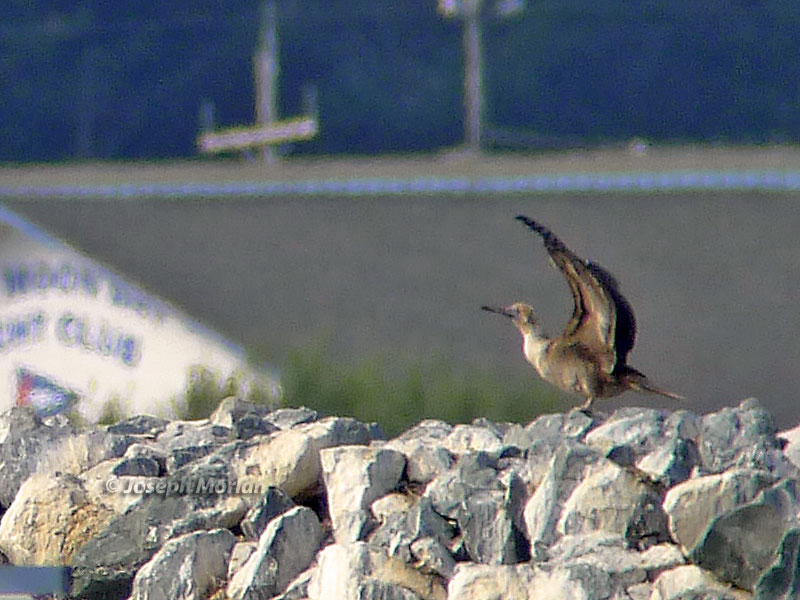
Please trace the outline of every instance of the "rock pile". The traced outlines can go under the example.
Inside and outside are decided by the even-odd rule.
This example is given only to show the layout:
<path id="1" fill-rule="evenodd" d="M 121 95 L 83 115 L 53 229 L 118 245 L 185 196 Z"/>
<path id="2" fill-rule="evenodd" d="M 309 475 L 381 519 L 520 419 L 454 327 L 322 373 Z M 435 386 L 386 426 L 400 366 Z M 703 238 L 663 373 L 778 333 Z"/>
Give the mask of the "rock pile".
<path id="1" fill-rule="evenodd" d="M 754 400 L 701 417 L 690 412 L 624 408 L 607 417 L 576 412 L 541 416 L 527 426 L 481 420 L 465 426 L 425 420 L 392 440 L 383 440 L 378 427 L 341 417 L 323 417 L 305 408 L 272 411 L 230 397 L 206 421 L 184 422 L 139 415 L 108 427 L 79 432 L 59 417 L 43 422 L 26 409 L 16 408 L 0 417 L 0 554 L 16 565 L 70 565 L 73 571 L 73 595 L 78 598 L 116 599 L 447 600 L 529 599 L 640 600 L 794 598 L 800 594 L 800 429 L 778 434 L 771 416 Z"/>

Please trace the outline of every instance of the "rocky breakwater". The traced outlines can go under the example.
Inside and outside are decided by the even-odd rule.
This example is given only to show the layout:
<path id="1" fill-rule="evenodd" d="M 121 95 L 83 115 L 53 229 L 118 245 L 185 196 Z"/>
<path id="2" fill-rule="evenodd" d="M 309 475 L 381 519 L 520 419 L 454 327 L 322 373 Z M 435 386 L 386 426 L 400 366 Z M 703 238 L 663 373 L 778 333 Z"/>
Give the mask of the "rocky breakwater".
<path id="1" fill-rule="evenodd" d="M 184 422 L 139 415 L 108 427 L 79 431 L 56 417 L 45 423 L 23 408 L 0 415 L 0 559 L 18 565 L 71 565 L 75 598 L 132 599 L 434 600 L 533 599 L 638 600 L 796 598 L 800 592 L 800 432 L 777 433 L 772 418 L 754 399 L 703 417 L 689 412 L 625 407 L 608 416 L 575 412 L 542 416 L 527 425 L 478 421 L 466 426 L 426 420 L 393 439 L 384 440 L 376 426 L 341 417 L 322 417 L 305 408 L 272 411 L 230 397 L 205 421 Z"/>

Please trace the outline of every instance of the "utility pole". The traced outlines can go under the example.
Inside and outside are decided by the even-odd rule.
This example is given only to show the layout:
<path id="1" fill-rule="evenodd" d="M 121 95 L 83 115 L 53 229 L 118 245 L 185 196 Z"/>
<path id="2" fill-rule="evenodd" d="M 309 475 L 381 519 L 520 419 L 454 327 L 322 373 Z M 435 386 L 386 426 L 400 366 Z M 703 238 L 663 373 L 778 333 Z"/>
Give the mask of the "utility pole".
<path id="1" fill-rule="evenodd" d="M 279 70 L 277 24 L 277 13 L 275 0 L 264 0 L 262 7 L 262 19 L 259 40 L 259 45 L 254 58 L 254 71 L 256 100 L 255 113 L 255 123 L 260 126 L 266 126 L 278 119 L 277 102 L 277 82 Z M 277 156 L 271 144 L 264 144 L 262 151 L 262 157 L 265 163 L 271 164 L 277 161 Z"/>
<path id="2" fill-rule="evenodd" d="M 485 113 L 483 67 L 483 45 L 482 22 L 483 0 L 438 0 L 438 11 L 446 17 L 460 18 L 463 22 L 464 84 L 464 128 L 465 146 L 469 151 L 479 153 L 483 137 L 483 124 Z M 508 16 L 519 13 L 524 6 L 524 0 L 495 0 L 495 12 L 500 16 Z"/>
<path id="3" fill-rule="evenodd" d="M 484 103 L 484 94 L 482 32 L 480 13 L 481 0 L 468 0 L 463 3 L 464 8 L 463 17 L 464 22 L 463 31 L 463 46 L 465 69 L 464 77 L 465 141 L 467 148 L 471 151 L 476 153 L 480 151 L 481 144 Z"/>

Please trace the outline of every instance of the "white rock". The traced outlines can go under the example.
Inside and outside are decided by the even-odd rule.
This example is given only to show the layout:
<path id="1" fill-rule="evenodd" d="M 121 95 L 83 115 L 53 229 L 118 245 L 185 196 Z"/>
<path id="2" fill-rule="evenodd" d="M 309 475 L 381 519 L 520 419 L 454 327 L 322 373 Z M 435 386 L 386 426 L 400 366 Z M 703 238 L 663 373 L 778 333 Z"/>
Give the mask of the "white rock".
<path id="1" fill-rule="evenodd" d="M 228 567 L 228 580 L 239 570 L 255 551 L 258 545 L 258 542 L 252 541 L 242 541 L 235 544 L 232 550 Z"/>
<path id="2" fill-rule="evenodd" d="M 612 590 L 609 578 L 606 574 L 590 565 L 578 565 L 570 567 L 541 568 L 527 564 L 491 566 L 462 563 L 457 566 L 456 571 L 448 586 L 448 600 L 553 600 L 557 599 L 582 600 L 606 600 L 611 596 Z"/>
<path id="3" fill-rule="evenodd" d="M 691 479 L 675 486 L 668 491 L 663 502 L 664 509 L 667 514 L 670 531 L 674 540 L 678 542 L 687 554 L 694 548 L 701 539 L 714 518 L 754 499 L 761 490 L 772 483 L 774 479 L 769 473 L 747 469 L 736 469 L 721 473 Z"/>
<path id="4" fill-rule="evenodd" d="M 393 492 L 379 498 L 371 503 L 371 512 L 378 522 L 384 522 L 392 515 L 399 513 L 405 513 L 414 503 L 414 498 L 408 495 L 397 492 Z"/>
<path id="5" fill-rule="evenodd" d="M 438 577 L 424 574 L 398 559 L 388 557 L 385 553 L 362 542 L 348 544 L 334 544 L 326 547 L 317 555 L 318 566 L 308 587 L 309 600 L 360 600 L 365 597 L 374 598 L 402 598 L 402 595 L 379 595 L 381 591 L 388 592 L 401 593 L 397 588 L 411 592 L 423 600 L 445 600 L 446 592 Z"/>
<path id="6" fill-rule="evenodd" d="M 140 568 L 134 579 L 132 592 L 130 600 L 203 600 L 210 591 L 216 590 L 225 579 L 231 551 L 235 543 L 235 538 L 231 532 L 226 529 L 217 529 L 209 532 L 202 531 L 190 533 L 170 540 L 154 555 L 150 561 Z"/>
<path id="7" fill-rule="evenodd" d="M 654 582 L 650 600 L 683 600 L 687 598 L 702 598 L 706 600 L 752 600 L 752 594 L 736 589 L 716 579 L 711 573 L 693 565 L 685 565 L 662 573 Z"/>
<path id="8" fill-rule="evenodd" d="M 546 548 L 556 541 L 558 536 L 557 525 L 561 517 L 564 504 L 574 489 L 578 486 L 590 464 L 602 459 L 596 450 L 580 444 L 569 443 L 559 447 L 552 456 L 547 473 L 539 486 L 525 505 L 523 516 L 529 540 L 531 544 L 531 555 L 538 559 L 546 557 Z"/>
<path id="9" fill-rule="evenodd" d="M 442 445 L 451 452 L 458 455 L 468 452 L 481 451 L 498 454 L 506 447 L 500 436 L 489 428 L 471 425 L 460 424 L 455 426 L 452 432 L 442 441 Z"/>
<path id="10" fill-rule="evenodd" d="M 308 568 L 315 555 L 322 537 L 322 530 L 318 519 L 310 508 L 298 506 L 280 515 L 271 521 L 260 537 L 257 548 L 240 569 L 230 579 L 227 589 L 227 595 L 232 600 L 255 600 L 272 597 L 282 592 L 296 576 Z"/>
<path id="11" fill-rule="evenodd" d="M 371 503 L 396 487 L 405 466 L 405 458 L 403 454 L 392 449 L 360 446 L 339 446 L 325 449 L 320 452 L 320 457 L 335 539 L 340 543 L 357 541 L 366 533 L 365 529 L 371 518 L 369 508 Z"/>
<path id="12" fill-rule="evenodd" d="M 609 461 L 604 461 L 589 468 L 583 481 L 577 486 L 564 504 L 562 515 L 557 525 L 557 531 L 563 535 L 603 532 L 627 537 L 633 543 L 662 541 L 668 539 L 666 518 L 660 504 L 660 498 L 636 474 Z"/>
<path id="13" fill-rule="evenodd" d="M 0 551 L 6 555 L 13 565 L 56 565 L 69 564 L 72 557 L 88 539 L 100 533 L 110 521 L 115 513 L 108 507 L 91 501 L 80 479 L 70 474 L 49 475 L 44 473 L 33 475 L 23 483 L 16 495 L 14 501 L 0 519 Z"/>

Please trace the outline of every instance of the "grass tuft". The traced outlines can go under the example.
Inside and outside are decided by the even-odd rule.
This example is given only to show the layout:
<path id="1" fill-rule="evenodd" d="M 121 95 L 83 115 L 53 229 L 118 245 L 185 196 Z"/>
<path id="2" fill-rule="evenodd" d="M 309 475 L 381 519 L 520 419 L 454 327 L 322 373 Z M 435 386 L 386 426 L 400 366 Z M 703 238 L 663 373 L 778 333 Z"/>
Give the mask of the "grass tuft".
<path id="1" fill-rule="evenodd" d="M 363 421 L 379 423 L 387 435 L 394 435 L 423 419 L 434 418 L 454 423 L 467 422 L 482 416 L 493 421 L 528 422 L 538 415 L 563 409 L 562 401 L 557 393 L 531 377 L 509 380 L 492 373 L 473 370 L 467 373 L 457 372 L 448 361 L 441 359 L 428 360 L 399 370 L 388 358 L 376 357 L 351 363 L 334 360 L 323 346 L 291 351 L 281 371 L 281 381 L 284 393 L 284 404 L 288 406 L 307 406 L 326 414 L 349 415 Z"/>

